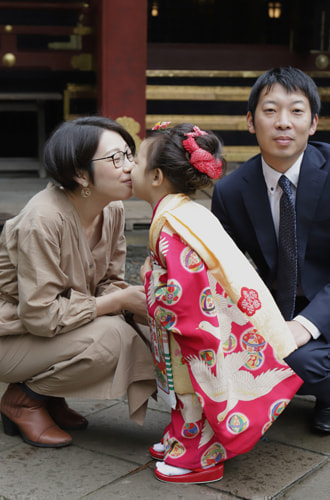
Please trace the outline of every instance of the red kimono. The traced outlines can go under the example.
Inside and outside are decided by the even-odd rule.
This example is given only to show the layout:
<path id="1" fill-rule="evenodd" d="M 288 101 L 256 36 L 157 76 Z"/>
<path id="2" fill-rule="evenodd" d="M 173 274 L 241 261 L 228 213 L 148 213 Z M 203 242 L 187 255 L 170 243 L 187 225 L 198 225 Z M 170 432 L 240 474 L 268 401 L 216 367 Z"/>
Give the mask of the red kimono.
<path id="1" fill-rule="evenodd" d="M 277 323 L 284 328 L 287 335 L 291 335 L 271 298 L 267 294 L 255 271 L 251 272 L 250 266 L 231 240 L 225 239 L 223 252 L 232 252 L 231 266 L 245 266 L 239 284 L 227 270 L 226 258 L 221 270 L 222 285 L 214 269 L 210 270 L 205 261 L 194 248 L 196 219 L 201 213 L 204 226 L 211 231 L 220 231 L 223 239 L 222 227 L 214 224 L 212 214 L 182 195 L 170 195 L 161 202 L 155 213 L 151 230 L 151 239 L 153 271 L 146 274 L 145 285 L 154 349 L 154 357 L 160 394 L 167 394 L 172 408 L 171 421 L 164 432 L 165 462 L 170 465 L 191 469 L 206 468 L 250 450 L 287 405 L 302 382 L 282 359 L 282 348 L 273 347 L 260 325 Z M 203 242 L 200 251 L 207 261 L 215 263 L 212 244 Z M 283 351 L 293 349 L 290 338 Z M 260 319 L 252 321 L 257 312 Z M 221 266 L 218 260 L 213 267 Z M 176 211 L 183 204 L 183 209 Z"/>

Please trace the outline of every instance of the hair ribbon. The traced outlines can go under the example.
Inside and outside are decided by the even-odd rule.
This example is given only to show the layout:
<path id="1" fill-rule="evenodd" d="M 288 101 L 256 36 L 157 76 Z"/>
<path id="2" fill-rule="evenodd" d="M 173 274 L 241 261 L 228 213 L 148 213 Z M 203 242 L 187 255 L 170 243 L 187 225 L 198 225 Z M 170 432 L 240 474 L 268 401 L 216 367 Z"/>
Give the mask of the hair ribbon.
<path id="1" fill-rule="evenodd" d="M 194 126 L 193 131 L 184 135 L 189 137 L 184 140 L 182 144 L 188 153 L 190 153 L 190 164 L 194 166 L 198 170 L 202 173 L 204 173 L 209 177 L 213 179 L 219 178 L 222 172 L 222 163 L 220 159 L 215 157 L 209 152 L 200 147 L 195 141 L 195 137 L 203 136 L 204 135 L 208 135 L 207 132 L 200 130 L 198 126 Z"/>

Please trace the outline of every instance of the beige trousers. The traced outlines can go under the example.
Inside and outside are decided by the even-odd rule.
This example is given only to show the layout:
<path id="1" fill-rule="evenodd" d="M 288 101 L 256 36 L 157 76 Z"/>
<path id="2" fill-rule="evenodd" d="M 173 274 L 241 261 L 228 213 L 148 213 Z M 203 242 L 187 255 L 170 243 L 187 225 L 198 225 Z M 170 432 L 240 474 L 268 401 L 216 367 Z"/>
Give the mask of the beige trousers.
<path id="1" fill-rule="evenodd" d="M 120 398 L 127 394 L 130 414 L 130 418 L 141 425 L 144 420 L 148 399 L 156 390 L 153 361 L 150 350 L 131 326 L 127 324 L 121 316 L 103 316 L 70 332 L 50 338 L 40 337 L 28 334 L 0 337 L 0 381 L 9 383 L 14 382 L 23 382 L 34 391 L 42 395 L 96 399 L 107 399 Z M 149 338 L 148 328 L 141 327 L 147 338 Z"/>

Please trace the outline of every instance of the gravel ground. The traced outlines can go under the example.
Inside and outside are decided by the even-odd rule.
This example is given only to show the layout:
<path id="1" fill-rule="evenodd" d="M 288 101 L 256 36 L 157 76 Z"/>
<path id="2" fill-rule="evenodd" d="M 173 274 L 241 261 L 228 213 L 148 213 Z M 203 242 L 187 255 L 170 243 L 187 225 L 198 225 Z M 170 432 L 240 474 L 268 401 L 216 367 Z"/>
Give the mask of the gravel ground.
<path id="1" fill-rule="evenodd" d="M 147 256 L 147 250 L 146 246 L 139 246 L 127 245 L 126 272 L 126 281 L 132 284 L 137 285 L 142 285 L 139 275 L 140 266 L 144 263 L 145 259 Z"/>

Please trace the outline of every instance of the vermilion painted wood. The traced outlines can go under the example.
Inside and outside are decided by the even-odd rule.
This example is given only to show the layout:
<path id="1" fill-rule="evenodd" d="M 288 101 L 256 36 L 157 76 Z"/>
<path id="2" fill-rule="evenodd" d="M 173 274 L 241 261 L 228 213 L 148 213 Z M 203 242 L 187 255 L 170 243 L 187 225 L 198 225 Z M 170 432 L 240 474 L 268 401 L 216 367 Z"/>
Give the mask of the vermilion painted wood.
<path id="1" fill-rule="evenodd" d="M 111 0 L 99 0 L 97 5 L 98 9 L 97 29 L 96 33 L 97 39 L 97 65 L 98 99 L 99 112 L 103 115 L 114 119 L 124 116 L 133 117 L 142 127 L 139 134 L 142 139 L 145 134 L 145 124 L 146 102 L 145 90 L 146 86 L 147 44 L 147 0 Z"/>

